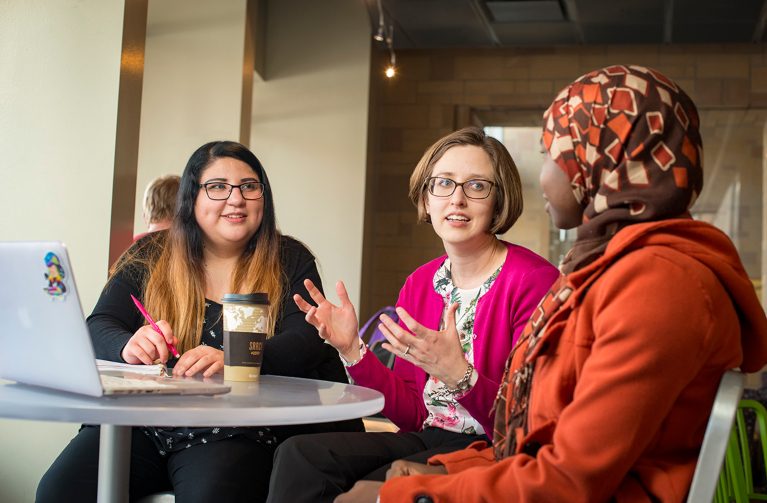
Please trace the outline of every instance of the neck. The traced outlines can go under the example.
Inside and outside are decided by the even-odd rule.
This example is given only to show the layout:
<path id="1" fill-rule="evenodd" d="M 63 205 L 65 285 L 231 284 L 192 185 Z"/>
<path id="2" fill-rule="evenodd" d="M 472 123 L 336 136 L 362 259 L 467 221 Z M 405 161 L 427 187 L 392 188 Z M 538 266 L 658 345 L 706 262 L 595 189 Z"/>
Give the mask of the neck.
<path id="1" fill-rule="evenodd" d="M 217 246 L 210 243 L 204 243 L 203 248 L 203 261 L 207 264 L 235 263 L 243 253 L 245 251 L 245 247 L 241 246 Z"/>
<path id="2" fill-rule="evenodd" d="M 452 281 L 455 286 L 464 289 L 475 288 L 483 283 L 505 260 L 507 249 L 494 235 L 488 235 L 485 239 L 471 246 L 455 246 L 445 243 L 445 247 L 450 260 Z"/>
<path id="3" fill-rule="evenodd" d="M 238 260 L 245 248 L 240 249 L 215 247 L 205 244 L 203 250 L 204 269 L 205 271 L 204 294 L 206 298 L 219 302 L 224 293 L 229 291 L 231 282 L 232 274 Z M 240 293 L 238 292 L 228 292 L 230 293 Z"/>

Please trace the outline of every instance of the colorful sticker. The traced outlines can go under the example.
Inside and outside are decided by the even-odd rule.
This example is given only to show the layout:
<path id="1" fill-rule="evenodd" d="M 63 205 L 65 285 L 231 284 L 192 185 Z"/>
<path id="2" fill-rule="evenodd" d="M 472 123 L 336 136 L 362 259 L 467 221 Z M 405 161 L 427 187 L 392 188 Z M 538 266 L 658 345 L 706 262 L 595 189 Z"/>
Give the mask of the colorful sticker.
<path id="1" fill-rule="evenodd" d="M 47 280 L 47 284 L 44 288 L 52 300 L 55 298 L 63 299 L 67 292 L 67 288 L 63 281 L 66 276 L 65 270 L 61 264 L 57 255 L 50 251 L 45 257 L 45 261 L 48 271 L 44 275 Z"/>

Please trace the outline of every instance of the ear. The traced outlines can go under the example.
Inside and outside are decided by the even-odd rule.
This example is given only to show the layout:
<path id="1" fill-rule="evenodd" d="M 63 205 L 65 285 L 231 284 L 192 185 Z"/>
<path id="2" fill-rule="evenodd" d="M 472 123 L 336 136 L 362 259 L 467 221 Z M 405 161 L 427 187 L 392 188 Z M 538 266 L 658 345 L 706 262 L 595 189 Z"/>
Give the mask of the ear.
<path id="1" fill-rule="evenodd" d="M 146 216 L 146 212 L 143 212 L 142 214 L 142 218 L 146 226 L 149 227 L 149 223 L 147 221 Z"/>

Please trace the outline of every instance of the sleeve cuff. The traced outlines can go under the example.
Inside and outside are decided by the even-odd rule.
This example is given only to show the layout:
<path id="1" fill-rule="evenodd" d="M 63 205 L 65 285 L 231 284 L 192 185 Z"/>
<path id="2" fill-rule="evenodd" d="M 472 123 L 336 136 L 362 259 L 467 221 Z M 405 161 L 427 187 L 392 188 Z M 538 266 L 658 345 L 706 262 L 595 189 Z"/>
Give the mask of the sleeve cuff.
<path id="1" fill-rule="evenodd" d="M 347 362 L 344 358 L 339 351 L 339 357 L 346 368 L 352 367 L 360 362 L 364 357 L 367 351 L 367 346 L 360 337 L 359 342 L 360 358 L 356 360 L 351 362 Z"/>
<path id="2" fill-rule="evenodd" d="M 495 463 L 495 460 L 492 449 L 483 441 L 479 441 L 471 444 L 465 449 L 450 453 L 433 456 L 428 461 L 428 465 L 444 465 L 449 474 L 461 471 L 478 466 L 487 466 Z"/>

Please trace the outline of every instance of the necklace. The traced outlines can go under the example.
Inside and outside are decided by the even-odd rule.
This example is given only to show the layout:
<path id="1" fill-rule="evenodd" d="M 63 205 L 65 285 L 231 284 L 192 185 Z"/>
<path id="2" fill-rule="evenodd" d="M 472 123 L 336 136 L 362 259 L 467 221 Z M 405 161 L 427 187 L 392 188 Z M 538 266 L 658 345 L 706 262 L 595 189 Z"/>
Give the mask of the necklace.
<path id="1" fill-rule="evenodd" d="M 477 276 L 484 280 L 493 272 L 494 268 L 490 267 L 493 264 L 495 255 L 498 250 L 498 246 L 502 245 L 499 240 L 494 238 L 494 242 L 492 251 L 488 259 L 485 263 L 481 269 L 479 269 L 479 274 L 475 274 L 475 278 Z M 460 288 L 464 288 L 457 285 L 459 284 L 464 285 L 466 284 L 463 279 L 456 281 L 457 277 L 453 274 L 452 267 L 453 263 L 454 262 L 450 261 L 450 266 L 449 270 L 451 278 L 453 285 Z M 488 268 L 490 270 L 488 273 Z"/>

